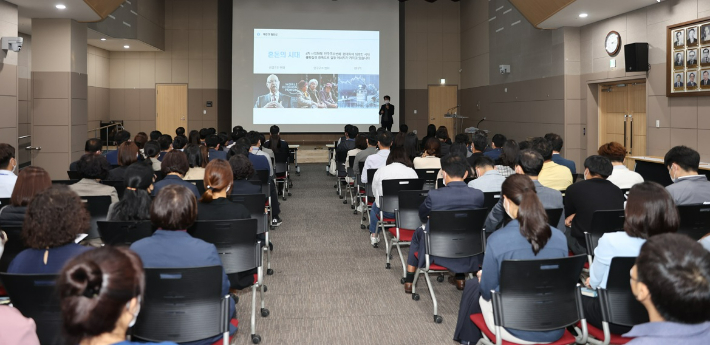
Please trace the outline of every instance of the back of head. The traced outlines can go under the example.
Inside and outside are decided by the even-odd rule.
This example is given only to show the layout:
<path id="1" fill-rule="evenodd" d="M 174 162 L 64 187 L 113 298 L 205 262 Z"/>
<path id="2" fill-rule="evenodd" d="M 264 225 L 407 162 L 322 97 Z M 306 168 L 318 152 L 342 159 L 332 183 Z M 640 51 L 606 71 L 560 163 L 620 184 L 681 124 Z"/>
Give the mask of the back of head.
<path id="1" fill-rule="evenodd" d="M 251 146 L 255 146 L 259 144 L 260 139 L 260 135 L 259 132 L 255 131 L 249 131 L 246 136 Z"/>
<path id="2" fill-rule="evenodd" d="M 449 150 L 449 154 L 454 154 L 466 157 L 468 153 L 468 148 L 465 144 L 461 143 L 453 143 L 450 148 Z"/>
<path id="3" fill-rule="evenodd" d="M 599 155 L 607 158 L 612 162 L 616 162 L 620 163 L 624 161 L 626 154 L 626 150 L 624 146 L 617 142 L 611 142 L 602 145 L 599 147 L 598 152 Z"/>
<path id="4" fill-rule="evenodd" d="M 427 136 L 432 137 L 434 137 L 436 134 L 437 127 L 433 124 L 429 124 L 427 127 Z"/>
<path id="5" fill-rule="evenodd" d="M 433 137 L 431 137 L 427 139 L 427 140 L 424 144 L 424 149 L 425 153 L 429 156 L 432 156 L 441 157 L 441 142 L 437 139 Z"/>
<path id="6" fill-rule="evenodd" d="M 521 150 L 517 158 L 516 165 L 521 167 L 525 175 L 534 177 L 539 175 L 543 167 L 544 161 L 542 155 L 538 152 L 534 150 L 530 149 L 524 149 L 526 150 Z"/>
<path id="7" fill-rule="evenodd" d="M 394 146 L 390 148 L 390 152 L 386 161 L 387 165 L 394 163 L 399 163 L 411 168 L 413 167 L 412 163 L 409 157 L 408 157 L 404 148 L 399 146 L 395 147 Z"/>
<path id="8" fill-rule="evenodd" d="M 368 133 L 367 135 L 367 139 L 368 145 L 372 146 L 376 146 L 378 141 L 377 136 L 377 135 L 372 133 Z"/>
<path id="9" fill-rule="evenodd" d="M 495 165 L 494 161 L 490 158 L 486 156 L 481 156 L 476 159 L 474 163 L 474 168 L 482 169 L 489 168 L 487 169 L 492 169 L 496 166 Z"/>
<path id="10" fill-rule="evenodd" d="M 441 126 L 437 129 L 436 134 L 436 138 L 440 140 L 448 140 L 449 138 L 448 131 L 446 127 L 445 126 Z"/>
<path id="11" fill-rule="evenodd" d="M 269 132 L 270 136 L 269 141 L 269 148 L 276 153 L 278 152 L 281 147 L 280 128 L 276 125 L 272 125 Z"/>
<path id="12" fill-rule="evenodd" d="M 54 186 L 37 193 L 28 204 L 22 229 L 22 236 L 26 245 L 31 248 L 40 249 L 59 247 L 73 242 L 77 234 L 88 231 L 90 217 L 82 201 L 78 195 L 65 186 Z"/>
<path id="13" fill-rule="evenodd" d="M 540 153 L 545 161 L 551 160 L 552 156 L 552 147 L 548 141 L 541 137 L 536 137 L 531 140 L 530 144 L 531 144 L 530 148 Z"/>
<path id="14" fill-rule="evenodd" d="M 501 154 L 499 158 L 501 162 L 501 165 L 511 167 L 509 168 L 514 168 L 515 164 L 516 164 L 518 155 L 520 151 L 517 142 L 514 140 L 507 140 L 502 147 Z"/>
<path id="15" fill-rule="evenodd" d="M 160 154 L 160 146 L 158 142 L 156 141 L 150 141 L 144 144 L 144 154 L 148 157 L 154 157 Z"/>
<path id="16" fill-rule="evenodd" d="M 176 134 L 176 136 L 184 136 L 186 131 L 184 127 L 178 127 L 175 132 Z"/>
<path id="17" fill-rule="evenodd" d="M 157 130 L 155 130 L 150 132 L 149 137 L 151 141 L 157 141 L 158 139 L 162 134 L 163 133 Z"/>
<path id="18" fill-rule="evenodd" d="M 201 197 L 200 202 L 209 203 L 214 199 L 214 192 L 229 191 L 233 182 L 233 174 L 232 169 L 228 161 L 220 159 L 214 159 L 207 165 L 203 181 L 206 189 L 205 193 Z"/>
<path id="19" fill-rule="evenodd" d="M 625 215 L 624 230 L 629 236 L 646 239 L 652 236 L 663 233 L 676 232 L 680 224 L 680 219 L 673 199 L 668 191 L 662 186 L 655 182 L 647 181 L 634 185 L 631 189 L 629 193 L 625 208 Z"/>
<path id="20" fill-rule="evenodd" d="M 270 127 L 270 131 L 269 131 L 272 136 L 280 133 L 280 129 L 279 126 L 275 125 L 273 125 Z"/>
<path id="21" fill-rule="evenodd" d="M 246 155 L 242 154 L 237 154 L 229 158 L 229 164 L 232 170 L 233 180 L 246 180 L 253 176 L 255 171 L 251 162 Z"/>
<path id="22" fill-rule="evenodd" d="M 210 134 L 217 134 L 217 130 L 215 128 L 211 127 L 208 129 Z"/>
<path id="23" fill-rule="evenodd" d="M 248 139 L 244 138 L 240 138 L 240 139 L 235 142 L 235 143 L 230 149 L 227 154 L 228 159 L 235 155 L 240 154 L 244 155 L 248 157 L 250 150 L 251 145 Z"/>
<path id="24" fill-rule="evenodd" d="M 130 142 L 125 142 L 118 146 L 118 155 L 117 157 L 119 166 L 129 166 L 137 161 L 139 149 L 134 143 L 129 141 Z"/>
<path id="25" fill-rule="evenodd" d="M 637 281 L 646 285 L 650 294 L 651 302 L 666 321 L 688 324 L 697 324 L 710 321 L 710 253 L 702 247 L 699 243 L 684 235 L 670 233 L 654 236 L 648 239 L 642 247 L 636 262 L 638 276 Z"/>
<path id="26" fill-rule="evenodd" d="M 393 137 L 391 132 L 387 131 L 384 131 L 378 135 L 378 142 L 380 146 L 384 148 L 390 148 L 393 142 Z"/>
<path id="27" fill-rule="evenodd" d="M 211 134 L 212 135 L 208 135 L 205 140 L 205 145 L 209 148 L 215 148 L 220 144 L 221 140 L 217 135 Z"/>
<path id="28" fill-rule="evenodd" d="M 472 143 L 475 150 L 478 151 L 483 152 L 485 149 L 487 145 L 487 136 L 482 132 L 476 132 L 473 137 Z"/>
<path id="29" fill-rule="evenodd" d="M 350 126 L 350 127 L 347 132 L 349 138 L 354 139 L 357 135 L 359 132 L 359 130 L 357 126 Z"/>
<path id="30" fill-rule="evenodd" d="M 49 173 L 43 168 L 35 166 L 28 166 L 20 171 L 13 190 L 11 196 L 10 204 L 16 206 L 27 206 L 36 194 L 51 187 L 52 185 Z"/>
<path id="31" fill-rule="evenodd" d="M 466 145 L 470 144 L 470 142 L 468 134 L 464 133 L 459 133 L 461 134 L 457 134 L 454 139 L 454 143 L 462 143 Z"/>
<path id="32" fill-rule="evenodd" d="M 599 176 L 604 179 L 606 179 L 611 175 L 613 171 L 613 167 L 610 160 L 608 158 L 598 155 L 594 155 L 587 158 L 584 163 L 584 167 L 589 170 L 590 175 L 595 175 Z"/>
<path id="33" fill-rule="evenodd" d="M 143 149 L 145 144 L 148 140 L 148 138 L 147 134 L 143 132 L 138 132 L 140 133 L 137 133 L 133 140 L 133 141 L 137 146 L 139 149 Z"/>
<path id="34" fill-rule="evenodd" d="M 363 134 L 358 134 L 355 139 L 355 147 L 358 149 L 363 150 L 367 148 L 367 140 L 365 135 Z"/>
<path id="35" fill-rule="evenodd" d="M 443 157 L 442 157 L 440 161 L 442 170 L 451 178 L 457 178 L 461 179 L 465 178 L 467 173 L 470 169 L 470 166 L 467 160 L 462 155 L 449 154 Z"/>
<path id="36" fill-rule="evenodd" d="M 105 179 L 107 176 L 110 169 L 110 165 L 104 156 L 97 154 L 86 154 L 81 157 L 77 163 L 77 169 L 81 174 L 83 178 L 96 179 Z"/>
<path id="37" fill-rule="evenodd" d="M 160 146 L 161 151 L 165 151 L 169 150 L 173 140 L 171 136 L 167 134 L 163 134 L 157 140 Z"/>
<path id="38" fill-rule="evenodd" d="M 200 148 L 200 145 L 189 143 L 183 151 L 187 157 L 189 168 L 205 167 L 203 165 L 204 162 Z"/>
<path id="39" fill-rule="evenodd" d="M 415 157 L 417 154 L 417 149 L 418 139 L 417 134 L 413 132 L 408 132 L 410 133 L 407 133 L 404 140 L 404 144 L 403 146 L 406 152 L 409 157 Z"/>
<path id="40" fill-rule="evenodd" d="M 402 147 L 404 146 L 405 138 L 406 134 L 402 132 L 398 132 L 395 136 L 393 142 L 392 147 Z"/>
<path id="41" fill-rule="evenodd" d="M 495 134 L 492 138 L 492 142 L 494 143 L 497 148 L 501 148 L 505 143 L 507 139 L 504 135 L 500 134 Z"/>
<path id="42" fill-rule="evenodd" d="M 124 177 L 124 181 L 125 187 L 140 190 L 147 190 L 153 182 L 154 176 L 154 172 L 151 166 L 146 164 L 133 164 L 127 168 Z"/>
<path id="43" fill-rule="evenodd" d="M 509 201 L 518 205 L 518 213 L 516 218 L 519 222 L 521 235 L 526 238 L 531 245 L 533 253 L 536 255 L 543 249 L 552 235 L 552 231 L 548 223 L 548 218 L 545 210 L 536 193 L 535 186 L 531 179 L 524 175 L 516 174 L 506 178 L 501 188 L 501 192 Z"/>
<path id="44" fill-rule="evenodd" d="M 670 168 L 673 163 L 677 164 L 680 168 L 686 171 L 691 172 L 697 172 L 699 167 L 700 161 L 700 156 L 698 152 L 688 147 L 684 146 L 677 146 L 670 149 L 666 154 L 664 158 L 664 163 L 666 167 Z"/>
<path id="45" fill-rule="evenodd" d="M 225 132 L 221 132 L 217 135 L 220 139 L 220 146 L 223 147 L 229 142 L 230 138 L 230 136 Z"/>
<path id="46" fill-rule="evenodd" d="M 183 136 L 176 136 L 173 141 L 172 145 L 173 149 L 180 150 L 184 149 L 188 142 L 187 137 Z"/>
<path id="47" fill-rule="evenodd" d="M 88 153 L 96 153 L 102 151 L 102 144 L 100 139 L 96 138 L 91 138 L 86 141 L 85 146 L 85 152 Z"/>
<path id="48" fill-rule="evenodd" d="M 544 136 L 544 137 L 550 144 L 552 148 L 553 152 L 554 151 L 560 152 L 563 146 L 563 140 L 560 135 L 553 133 L 549 133 Z"/>
<path id="49" fill-rule="evenodd" d="M 121 130 L 115 134 L 114 139 L 116 141 L 116 145 L 119 145 L 131 139 L 131 133 L 125 130 Z"/>
<path id="50" fill-rule="evenodd" d="M 69 260 L 59 274 L 57 282 L 57 289 L 59 293 L 64 332 L 69 344 L 78 344 L 84 340 L 113 332 L 120 317 L 126 308 L 128 303 L 134 298 L 140 298 L 145 289 L 143 266 L 141 259 L 133 252 L 127 248 L 107 246 L 85 252 Z"/>
<path id="51" fill-rule="evenodd" d="M 7 169 L 9 165 L 11 160 L 15 158 L 15 148 L 12 146 L 8 144 L 4 143 L 0 143 L 0 169 Z"/>
<path id="52" fill-rule="evenodd" d="M 209 129 L 205 128 L 203 128 L 199 131 L 199 135 L 201 140 L 205 140 L 210 134 L 210 133 Z"/>
<path id="53" fill-rule="evenodd" d="M 409 128 L 408 125 L 404 124 L 400 124 L 399 127 L 399 132 L 404 133 L 406 133 L 405 134 L 409 132 Z"/>
<path id="54" fill-rule="evenodd" d="M 150 219 L 153 225 L 159 229 L 168 230 L 186 230 L 195 222 L 197 215 L 197 208 L 196 199 L 193 193 L 183 185 L 171 184 L 161 188 L 151 205 L 150 212 Z"/>
<path id="55" fill-rule="evenodd" d="M 370 127 L 369 125 L 368 131 L 371 133 L 376 133 L 377 129 L 376 126 L 372 125 Z"/>
<path id="56" fill-rule="evenodd" d="M 195 130 L 190 131 L 188 141 L 188 142 L 192 144 L 199 145 L 200 143 L 200 136 L 199 131 Z"/>
<path id="57" fill-rule="evenodd" d="M 519 150 L 523 150 L 530 149 L 531 147 L 531 142 L 527 140 L 523 141 L 522 140 L 519 144 Z"/>
<path id="58" fill-rule="evenodd" d="M 168 175 L 170 173 L 176 173 L 184 176 L 189 169 L 189 165 L 185 153 L 178 151 L 171 151 L 166 154 L 163 158 L 161 165 L 161 171 L 164 175 Z"/>
<path id="59" fill-rule="evenodd" d="M 149 211 L 151 200 L 150 196 L 147 190 L 153 182 L 154 176 L 154 172 L 151 165 L 146 162 L 141 162 L 130 165 L 126 170 L 124 178 L 124 182 L 126 189 L 120 201 L 114 205 L 114 220 L 121 221 L 140 221 L 149 219 L 150 216 Z"/>

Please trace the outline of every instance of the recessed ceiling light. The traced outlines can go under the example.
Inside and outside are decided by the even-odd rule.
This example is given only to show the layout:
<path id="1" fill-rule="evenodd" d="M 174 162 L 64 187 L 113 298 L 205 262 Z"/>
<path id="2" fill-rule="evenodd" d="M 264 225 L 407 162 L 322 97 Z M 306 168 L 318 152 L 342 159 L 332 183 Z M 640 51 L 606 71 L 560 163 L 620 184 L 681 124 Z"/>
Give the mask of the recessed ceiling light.
<path id="1" fill-rule="evenodd" d="M 581 18 L 585 18 L 588 17 L 588 14 L 586 13 L 583 13 L 579 14 L 580 19 Z"/>
<path id="2" fill-rule="evenodd" d="M 130 46 L 128 45 L 124 45 L 125 50 L 126 49 L 130 48 Z"/>
<path id="3" fill-rule="evenodd" d="M 66 9 L 66 6 L 63 4 L 58 4 L 54 6 L 56 7 L 56 8 L 61 10 Z"/>
<path id="4" fill-rule="evenodd" d="M 104 38 L 99 39 L 102 41 L 106 41 L 108 39 Z"/>

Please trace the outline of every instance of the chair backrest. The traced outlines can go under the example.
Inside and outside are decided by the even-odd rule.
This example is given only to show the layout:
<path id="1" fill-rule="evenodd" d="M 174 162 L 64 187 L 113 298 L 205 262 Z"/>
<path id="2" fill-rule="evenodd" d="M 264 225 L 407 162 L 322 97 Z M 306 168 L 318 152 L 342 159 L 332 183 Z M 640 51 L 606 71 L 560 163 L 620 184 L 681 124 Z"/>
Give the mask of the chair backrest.
<path id="1" fill-rule="evenodd" d="M 82 177 L 81 173 L 78 171 L 67 171 L 68 178 L 71 180 L 80 180 Z"/>
<path id="2" fill-rule="evenodd" d="M 194 238 L 198 238 L 215 245 L 223 265 L 225 271 L 228 275 L 253 269 L 261 265 L 261 248 L 256 247 L 257 240 L 258 224 L 257 219 L 240 219 L 242 220 L 207 221 L 196 221 L 192 228 L 188 230 Z"/>
<path id="3" fill-rule="evenodd" d="M 80 196 L 81 199 L 89 213 L 91 218 L 90 223 L 91 226 L 88 233 L 87 239 L 93 239 L 101 237 L 98 231 L 97 221 L 105 221 L 107 216 L 109 207 L 111 203 L 111 196 Z"/>
<path id="4" fill-rule="evenodd" d="M 125 191 L 125 184 L 123 180 L 102 180 L 101 183 L 105 185 L 112 186 L 116 189 L 118 196 L 119 199 L 122 199 L 123 196 Z"/>
<path id="5" fill-rule="evenodd" d="M 348 156 L 347 175 L 352 178 L 355 176 L 354 173 L 354 161 L 355 157 L 354 155 L 349 157 Z"/>
<path id="6" fill-rule="evenodd" d="M 35 321 L 37 335 L 41 344 L 64 344 L 62 337 L 62 319 L 59 299 L 58 294 L 55 289 L 56 285 L 57 275 L 39 275 L 17 274 L 0 273 L 0 280 L 7 291 L 13 306 L 19 310 L 26 317 L 31 318 Z"/>
<path id="7" fill-rule="evenodd" d="M 424 179 L 425 181 L 424 189 L 428 190 L 435 189 L 435 186 L 438 173 L 439 169 L 415 169 L 415 170 L 417 174 L 420 179 Z"/>
<path id="8" fill-rule="evenodd" d="M 358 163 L 358 167 L 361 174 L 362 174 L 362 173 L 364 169 L 364 167 L 365 161 L 361 161 L 359 162 Z"/>
<path id="9" fill-rule="evenodd" d="M 609 210 L 595 211 L 593 214 L 590 228 L 590 232 L 586 233 L 585 234 L 587 245 L 587 255 L 593 255 L 594 249 L 597 247 L 599 239 L 606 233 L 614 232 L 623 230 L 625 218 L 624 209 L 620 210 Z"/>
<path id="10" fill-rule="evenodd" d="M 103 243 L 106 245 L 121 246 L 129 246 L 133 243 L 141 239 L 152 236 L 154 230 L 150 221 L 97 221 L 97 228 Z"/>
<path id="11" fill-rule="evenodd" d="M 374 178 L 374 176 L 378 169 L 377 169 L 371 168 L 373 169 L 369 169 L 366 171 L 368 179 L 367 178 L 368 183 L 366 185 L 366 193 L 367 197 L 374 197 L 372 189 L 372 182 Z"/>
<path id="12" fill-rule="evenodd" d="M 260 180 L 262 183 L 263 184 L 268 184 L 269 180 L 270 174 L 269 170 L 255 170 L 255 174 L 254 179 Z M 250 180 L 252 180 L 251 177 Z"/>
<path id="13" fill-rule="evenodd" d="M 206 189 L 204 185 L 204 180 L 186 180 L 186 182 L 188 182 L 196 186 L 197 189 L 200 195 L 202 195 L 205 193 Z"/>
<path id="14" fill-rule="evenodd" d="M 22 251 L 28 248 L 25 244 L 21 236 L 22 227 L 2 227 L 1 231 L 2 230 L 6 233 L 8 240 L 5 245 L 3 253 L 0 257 L 0 272 L 7 272 L 9 265 L 14 258 Z"/>
<path id="15" fill-rule="evenodd" d="M 558 208 L 554 209 L 545 209 L 546 212 L 548 217 L 548 223 L 550 226 L 557 227 L 559 223 L 561 217 L 563 213 L 563 209 L 561 208 Z M 563 231 L 566 229 L 557 229 Z"/>
<path id="16" fill-rule="evenodd" d="M 133 336 L 145 340 L 156 342 L 160 341 L 187 342 L 199 340 L 215 336 L 226 331 L 226 310 L 227 306 L 222 291 L 222 266 L 210 266 L 208 267 L 180 268 L 145 268 L 145 290 L 141 311 L 133 328 Z"/>
<path id="17" fill-rule="evenodd" d="M 430 213 L 426 236 L 427 252 L 430 255 L 449 258 L 464 258 L 474 256 L 483 253 L 485 247 L 483 226 L 487 215 L 487 209 L 475 209 L 473 210 L 447 211 L 433 211 Z"/>
<path id="18" fill-rule="evenodd" d="M 489 212 L 494 208 L 501 198 L 501 193 L 499 192 L 485 192 L 484 195 L 484 206 L 488 211 Z"/>
<path id="19" fill-rule="evenodd" d="M 418 179 L 400 179 L 396 180 L 382 180 L 382 188 L 383 194 L 380 200 L 380 209 L 385 212 L 395 213 L 393 211 L 399 207 L 399 192 L 403 190 L 422 190 L 423 188 L 424 180 Z"/>
<path id="20" fill-rule="evenodd" d="M 584 255 L 551 259 L 525 260 L 506 260 L 502 262 L 500 274 L 500 285 L 499 292 L 493 292 L 494 317 L 497 325 L 526 331 L 546 331 L 558 329 L 574 324 L 583 318 L 580 288 L 577 283 L 584 264 L 587 259 Z M 544 312 L 541 312 L 541 306 L 544 306 Z"/>
<path id="21" fill-rule="evenodd" d="M 267 231 L 269 226 L 267 219 L 268 216 L 265 212 L 265 195 L 261 194 L 231 194 L 227 197 L 232 201 L 236 202 L 245 206 L 250 213 L 252 219 L 257 219 L 258 234 L 263 233 Z"/>
<path id="22" fill-rule="evenodd" d="M 401 229 L 414 230 L 421 227 L 422 223 L 419 214 L 419 208 L 426 198 L 428 194 L 428 190 L 402 190 L 398 192 L 398 207 L 395 211 L 396 219 L 396 226 Z"/>
<path id="23" fill-rule="evenodd" d="M 277 174 L 282 174 L 286 173 L 287 169 L 287 163 L 285 162 L 278 162 L 278 161 L 274 163 L 274 173 Z"/>
<path id="24" fill-rule="evenodd" d="M 677 207 L 680 219 L 680 226 L 677 233 L 679 233 L 687 235 L 697 241 L 700 239 L 710 231 L 710 205 L 698 204 L 700 205 L 681 205 Z"/>
<path id="25" fill-rule="evenodd" d="M 636 257 L 613 257 L 610 263 L 606 289 L 598 288 L 600 301 L 602 305 L 602 319 L 608 322 L 615 324 L 629 327 L 650 321 L 645 307 L 635 298 L 629 287 L 630 271 L 636 262 Z"/>
<path id="26" fill-rule="evenodd" d="M 9 198 L 0 198 L 0 208 L 5 206 L 10 205 L 11 199 Z"/>

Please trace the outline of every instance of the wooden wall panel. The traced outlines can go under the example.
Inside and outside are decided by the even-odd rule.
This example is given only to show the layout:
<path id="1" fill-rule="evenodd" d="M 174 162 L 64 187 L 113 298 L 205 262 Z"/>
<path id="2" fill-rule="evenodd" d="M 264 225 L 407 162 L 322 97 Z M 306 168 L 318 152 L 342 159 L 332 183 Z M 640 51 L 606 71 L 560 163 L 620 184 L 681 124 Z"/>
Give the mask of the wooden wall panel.
<path id="1" fill-rule="evenodd" d="M 577 0 L 509 0 L 526 18 L 532 25 L 536 27 L 559 11 Z"/>

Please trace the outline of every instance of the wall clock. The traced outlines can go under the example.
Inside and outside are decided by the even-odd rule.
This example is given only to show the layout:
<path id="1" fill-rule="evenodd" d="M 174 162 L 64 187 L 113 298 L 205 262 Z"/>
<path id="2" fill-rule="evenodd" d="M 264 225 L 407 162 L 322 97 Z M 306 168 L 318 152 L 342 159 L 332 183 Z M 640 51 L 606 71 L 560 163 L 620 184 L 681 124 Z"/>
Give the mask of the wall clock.
<path id="1" fill-rule="evenodd" d="M 605 49 L 609 56 L 613 56 L 617 54 L 620 50 L 621 46 L 621 38 L 619 33 L 615 31 L 610 31 L 606 37 L 605 42 Z"/>

